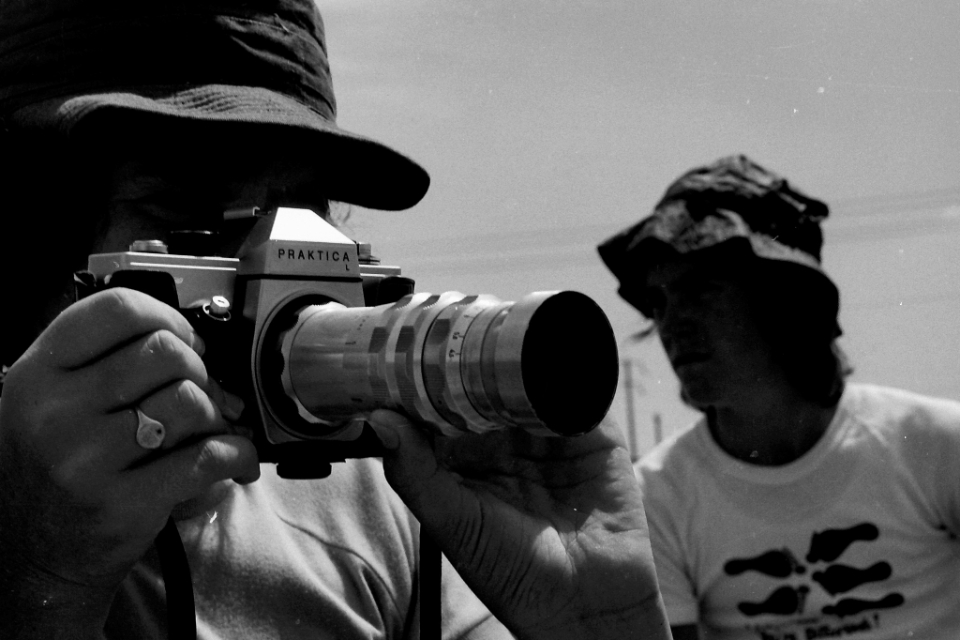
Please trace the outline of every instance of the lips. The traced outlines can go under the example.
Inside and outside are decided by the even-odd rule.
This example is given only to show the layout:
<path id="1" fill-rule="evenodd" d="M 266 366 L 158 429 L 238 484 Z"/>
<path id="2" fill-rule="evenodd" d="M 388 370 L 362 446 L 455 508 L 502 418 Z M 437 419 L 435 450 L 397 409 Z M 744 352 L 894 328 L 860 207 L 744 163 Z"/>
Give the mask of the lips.
<path id="1" fill-rule="evenodd" d="M 709 359 L 710 355 L 709 342 L 701 332 L 683 328 L 675 329 L 669 332 L 661 331 L 660 335 L 663 347 L 671 363 L 674 368 L 703 362 Z"/>
<path id="2" fill-rule="evenodd" d="M 698 352 L 683 352 L 675 355 L 671 358 L 671 363 L 675 369 L 677 368 L 706 361 L 709 357 L 706 353 Z"/>

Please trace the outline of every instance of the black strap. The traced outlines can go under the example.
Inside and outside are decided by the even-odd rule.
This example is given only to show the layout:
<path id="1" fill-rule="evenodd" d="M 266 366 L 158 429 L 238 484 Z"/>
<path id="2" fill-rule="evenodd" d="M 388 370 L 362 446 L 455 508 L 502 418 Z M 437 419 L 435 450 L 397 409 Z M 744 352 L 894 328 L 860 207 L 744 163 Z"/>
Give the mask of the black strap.
<path id="1" fill-rule="evenodd" d="M 161 571 L 164 582 L 166 595 L 168 638 L 175 640 L 195 639 L 197 635 L 195 604 L 190 569 L 182 542 L 173 519 L 169 518 L 166 524 L 155 540 L 155 545 L 159 558 Z"/>
<path id="2" fill-rule="evenodd" d="M 421 620 L 421 640 L 441 640 L 441 588 L 442 556 L 439 548 L 421 529 L 420 536 L 420 577 L 419 584 L 420 592 L 419 597 Z"/>

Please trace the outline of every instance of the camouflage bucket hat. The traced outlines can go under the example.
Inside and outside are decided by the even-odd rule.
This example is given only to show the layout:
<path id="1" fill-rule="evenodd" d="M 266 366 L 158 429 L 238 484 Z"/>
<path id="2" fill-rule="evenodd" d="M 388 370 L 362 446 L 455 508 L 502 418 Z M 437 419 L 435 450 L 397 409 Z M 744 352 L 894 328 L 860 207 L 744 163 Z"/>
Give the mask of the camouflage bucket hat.
<path id="1" fill-rule="evenodd" d="M 104 129 L 114 135 L 135 135 L 151 125 L 206 122 L 231 123 L 240 133 L 283 133 L 288 146 L 277 153 L 296 153 L 312 162 L 329 198 L 386 211 L 404 209 L 415 205 L 427 191 L 430 176 L 417 163 L 381 143 L 339 128 L 322 18 L 313 0 L 163 0 L 159 2 L 120 2 L 116 0 L 15 0 L 0 2 L 0 119 L 70 136 L 90 122 L 108 123 L 137 118 L 138 126 L 120 132 Z"/>
<path id="2" fill-rule="evenodd" d="M 759 267 L 776 268 L 778 276 L 792 278 L 804 285 L 793 293 L 808 298 L 834 319 L 835 335 L 840 333 L 835 321 L 839 308 L 839 295 L 835 285 L 821 268 L 823 238 L 820 224 L 829 215 L 827 205 L 800 192 L 780 176 L 763 168 L 744 155 L 735 155 L 687 172 L 671 184 L 650 215 L 600 244 L 598 250 L 603 262 L 620 281 L 620 295 L 649 318 L 650 312 L 643 295 L 646 278 L 651 268 L 666 259 L 679 256 L 699 257 L 710 255 L 718 259 L 748 258 L 764 261 Z"/>

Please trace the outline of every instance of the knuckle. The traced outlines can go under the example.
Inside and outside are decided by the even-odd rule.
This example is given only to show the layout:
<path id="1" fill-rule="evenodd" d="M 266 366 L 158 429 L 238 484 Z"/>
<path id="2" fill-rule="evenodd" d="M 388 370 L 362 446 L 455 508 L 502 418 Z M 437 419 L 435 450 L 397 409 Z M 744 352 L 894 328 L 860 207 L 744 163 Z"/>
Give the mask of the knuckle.
<path id="1" fill-rule="evenodd" d="M 199 357 L 175 334 L 165 329 L 161 329 L 154 332 L 148 336 L 143 345 L 143 351 L 147 360 L 157 363 L 163 370 L 172 375 L 192 380 L 199 385 L 204 385 L 207 381 L 206 369 Z"/>
<path id="2" fill-rule="evenodd" d="M 35 397 L 8 397 L 7 403 L 13 408 L 3 426 L 4 447 L 17 447 L 19 455 L 46 462 L 52 465 L 72 453 L 71 445 L 75 440 L 72 436 L 77 414 L 75 406 L 56 396 L 40 401 Z"/>
<path id="3" fill-rule="evenodd" d="M 96 474 L 81 460 L 70 458 L 50 467 L 49 478 L 59 494 L 73 503 L 87 506 L 99 503 L 103 500 L 103 495 L 109 491 L 100 481 L 100 477 Z"/>
<path id="4" fill-rule="evenodd" d="M 149 354 L 158 356 L 162 358 L 169 357 L 180 359 L 184 359 L 184 355 L 183 351 L 180 347 L 181 341 L 172 333 L 165 329 L 160 329 L 150 334 L 147 338 L 144 344 L 144 348 Z"/>
<path id="5" fill-rule="evenodd" d="M 151 358 L 155 357 L 161 359 L 166 367 L 182 374 L 200 385 L 206 384 L 207 380 L 206 369 L 200 357 L 179 337 L 174 333 L 164 328 L 155 332 L 149 337 L 145 346 Z"/>
<path id="6" fill-rule="evenodd" d="M 197 421 L 212 418 L 212 412 L 208 409 L 209 403 L 206 395 L 196 384 L 189 380 L 183 380 L 176 384 L 173 393 L 174 408 L 177 413 L 192 421 Z"/>
<path id="7" fill-rule="evenodd" d="M 121 288 L 111 288 L 99 293 L 93 298 L 91 303 L 96 312 L 102 314 L 106 317 L 121 320 L 126 318 L 131 314 L 135 312 L 135 297 L 140 294 L 132 290 Z"/>
<path id="8" fill-rule="evenodd" d="M 198 475 L 202 477 L 216 476 L 224 466 L 226 454 L 224 444 L 216 440 L 207 440 L 200 445 L 195 461 L 195 465 Z"/>

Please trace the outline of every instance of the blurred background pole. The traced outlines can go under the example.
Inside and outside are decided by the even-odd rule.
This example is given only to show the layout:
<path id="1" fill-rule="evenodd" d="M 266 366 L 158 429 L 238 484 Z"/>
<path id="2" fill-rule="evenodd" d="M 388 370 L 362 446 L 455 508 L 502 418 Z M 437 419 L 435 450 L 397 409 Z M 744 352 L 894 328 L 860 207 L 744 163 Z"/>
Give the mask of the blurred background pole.
<path id="1" fill-rule="evenodd" d="M 663 437 L 663 432 L 662 415 L 659 413 L 653 413 L 654 444 L 658 444 L 662 441 Z"/>
<path id="2" fill-rule="evenodd" d="M 636 425 L 634 399 L 633 366 L 633 361 L 629 358 L 624 358 L 621 362 L 623 370 L 623 378 L 626 391 L 625 396 L 625 404 L 627 427 L 628 448 L 633 462 L 639 458 Z"/>

